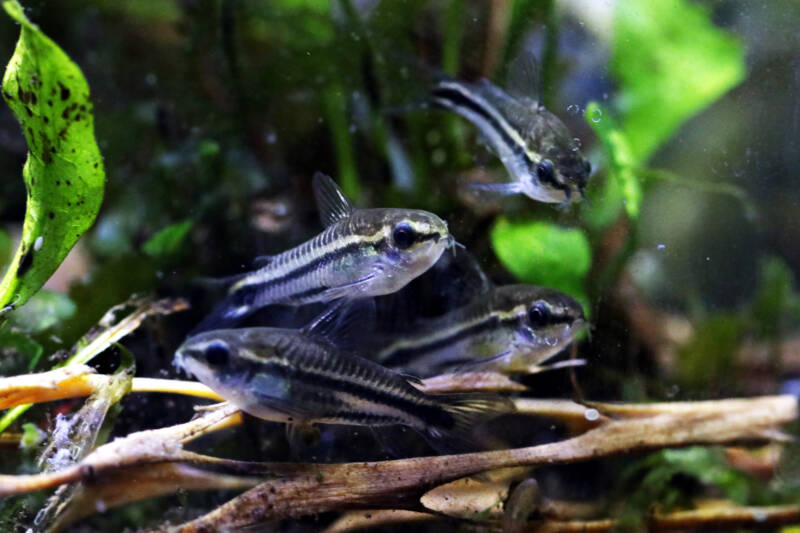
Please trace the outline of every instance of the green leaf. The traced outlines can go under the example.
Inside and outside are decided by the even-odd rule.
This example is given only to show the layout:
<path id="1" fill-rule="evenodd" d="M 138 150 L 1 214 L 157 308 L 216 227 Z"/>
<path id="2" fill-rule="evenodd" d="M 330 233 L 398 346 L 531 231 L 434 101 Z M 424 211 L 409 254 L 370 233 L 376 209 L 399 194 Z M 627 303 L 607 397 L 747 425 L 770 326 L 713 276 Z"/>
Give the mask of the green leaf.
<path id="1" fill-rule="evenodd" d="M 7 13 L 21 25 L 21 33 L 14 53 L 6 69 L 3 80 L 2 95 L 22 126 L 29 150 L 23 173 L 28 195 L 21 243 L 0 286 L 0 308 L 7 311 L 23 304 L 45 283 L 83 233 L 91 226 L 97 215 L 103 196 L 105 176 L 102 159 L 94 135 L 93 118 L 88 86 L 80 70 L 60 48 L 27 19 L 17 0 L 5 0 L 3 6 Z"/>
<path id="2" fill-rule="evenodd" d="M 147 255 L 157 259 L 162 259 L 174 256 L 179 252 L 184 244 L 186 238 L 193 226 L 193 222 L 190 219 L 179 223 L 173 224 L 159 231 L 144 244 L 142 248 Z"/>
<path id="3" fill-rule="evenodd" d="M 66 294 L 47 290 L 41 290 L 30 299 L 26 305 L 10 316 L 9 323 L 14 326 L 29 333 L 38 333 L 51 327 L 72 316 L 76 310 L 76 306 Z"/>
<path id="4" fill-rule="evenodd" d="M 528 221 L 511 221 L 502 216 L 495 223 L 491 230 L 491 241 L 496 254 L 505 267 L 510 271 L 522 282 L 550 287 L 571 294 L 586 307 L 587 300 L 584 287 L 584 280 L 591 263 L 591 250 L 586 236 L 579 229 L 566 229 L 546 222 Z"/>
<path id="5" fill-rule="evenodd" d="M 686 120 L 707 106 L 742 80 L 745 74 L 743 47 L 739 41 L 713 24 L 706 7 L 688 0 L 621 0 L 615 3 L 611 67 L 621 89 L 619 101 L 622 112 L 622 130 L 629 142 L 632 155 L 642 163 Z"/>
<path id="6" fill-rule="evenodd" d="M 30 450 L 36 448 L 44 441 L 47 436 L 47 433 L 38 428 L 35 424 L 29 422 L 23 424 L 23 433 L 22 438 L 20 441 L 20 448 L 24 450 Z"/>
<path id="7" fill-rule="evenodd" d="M 8 262 L 11 255 L 11 251 L 12 243 L 10 238 L 6 232 L 0 230 L 0 266 L 4 265 Z"/>
<path id="8" fill-rule="evenodd" d="M 587 105 L 586 112 L 586 120 L 592 127 L 604 146 L 609 164 L 609 172 L 621 190 L 623 202 L 628 216 L 633 219 L 638 218 L 643 195 L 641 184 L 633 169 L 639 165 L 631 149 L 627 136 L 614 122 L 607 112 L 597 102 L 592 102 Z"/>

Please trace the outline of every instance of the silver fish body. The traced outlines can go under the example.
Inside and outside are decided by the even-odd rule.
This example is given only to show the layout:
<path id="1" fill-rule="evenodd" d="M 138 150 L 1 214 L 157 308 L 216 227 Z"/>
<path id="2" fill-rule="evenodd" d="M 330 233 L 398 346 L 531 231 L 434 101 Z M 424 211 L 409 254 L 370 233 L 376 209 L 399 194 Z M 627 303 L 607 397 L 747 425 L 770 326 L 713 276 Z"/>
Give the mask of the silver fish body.
<path id="1" fill-rule="evenodd" d="M 512 96 L 485 80 L 475 83 L 467 83 L 445 78 L 434 85 L 430 98 L 433 105 L 455 112 L 471 122 L 479 129 L 490 148 L 503 162 L 514 182 L 501 184 L 482 184 L 478 187 L 504 194 L 523 193 L 536 200 L 554 203 L 567 202 L 582 195 L 591 171 L 591 164 L 582 157 L 572 135 L 561 120 L 535 101 L 525 98 Z"/>
<path id="2" fill-rule="evenodd" d="M 353 209 L 330 178 L 318 173 L 314 181 L 316 195 L 326 229 L 314 238 L 294 248 L 266 259 L 266 264 L 255 271 L 239 276 L 229 289 L 225 309 L 225 317 L 238 317 L 269 304 L 301 305 L 316 302 L 326 302 L 341 298 L 355 298 L 385 295 L 398 290 L 433 265 L 452 242 L 446 223 L 437 216 L 426 211 L 406 209 Z"/>
<path id="3" fill-rule="evenodd" d="M 183 368 L 223 397 L 243 410 L 262 419 L 293 424 L 323 423 L 374 426 L 403 425 L 416 429 L 431 440 L 467 438 L 475 424 L 500 414 L 514 410 L 513 403 L 500 396 L 488 394 L 468 394 L 434 395 L 423 393 L 409 382 L 409 378 L 351 353 L 339 350 L 327 342 L 295 330 L 271 328 L 244 328 L 211 331 L 189 338 L 176 352 L 176 365 Z"/>
<path id="4" fill-rule="evenodd" d="M 581 305 L 571 297 L 557 290 L 527 285 L 508 285 L 491 288 L 487 294 L 479 296 L 470 304 L 454 310 L 438 318 L 421 322 L 410 332 L 401 336 L 378 351 L 377 360 L 385 365 L 418 375 L 428 376 L 460 364 L 471 369 L 494 370 L 506 373 L 523 372 L 531 366 L 540 364 L 557 354 L 572 342 L 585 322 Z"/>

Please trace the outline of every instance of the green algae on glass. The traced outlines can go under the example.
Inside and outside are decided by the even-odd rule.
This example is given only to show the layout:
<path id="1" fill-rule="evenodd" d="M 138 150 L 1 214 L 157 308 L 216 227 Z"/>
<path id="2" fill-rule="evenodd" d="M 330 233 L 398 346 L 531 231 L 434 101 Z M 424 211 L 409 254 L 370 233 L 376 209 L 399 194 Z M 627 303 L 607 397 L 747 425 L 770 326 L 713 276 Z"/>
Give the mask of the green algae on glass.
<path id="1" fill-rule="evenodd" d="M 618 102 L 622 118 L 619 122 L 635 158 L 643 162 L 688 119 L 709 105 L 742 80 L 745 74 L 743 45 L 734 37 L 714 25 L 707 7 L 686 0 L 621 0 L 615 3 L 614 13 L 611 67 L 620 87 Z"/>
<path id="2" fill-rule="evenodd" d="M 591 264 L 591 250 L 587 238 L 581 230 L 564 228 L 547 222 L 531 221 L 513 221 L 501 216 L 495 223 L 491 230 L 491 241 L 496 254 L 505 267 L 510 271 L 522 282 L 549 287 L 563 291 L 575 297 L 588 312 L 587 299 L 583 282 Z"/>
<path id="3" fill-rule="evenodd" d="M 10 17 L 21 25 L 21 33 L 14 53 L 6 68 L 2 86 L 2 96 L 21 124 L 29 150 L 23 173 L 27 191 L 27 202 L 21 243 L 0 285 L 0 314 L 23 304 L 42 287 L 80 237 L 94 222 L 102 201 L 105 178 L 102 158 L 94 136 L 92 107 L 88 85 L 80 70 L 60 48 L 27 19 L 20 4 L 14 0 L 3 1 L 3 7 Z"/>

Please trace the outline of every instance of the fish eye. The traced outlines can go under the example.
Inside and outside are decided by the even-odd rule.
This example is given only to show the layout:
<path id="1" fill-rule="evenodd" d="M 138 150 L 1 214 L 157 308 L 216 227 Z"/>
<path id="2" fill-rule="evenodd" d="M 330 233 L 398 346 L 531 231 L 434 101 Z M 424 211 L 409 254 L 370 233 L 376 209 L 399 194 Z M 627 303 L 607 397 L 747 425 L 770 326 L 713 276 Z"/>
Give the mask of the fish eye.
<path id="1" fill-rule="evenodd" d="M 531 326 L 536 327 L 540 327 L 546 325 L 550 317 L 550 312 L 546 305 L 541 302 L 537 302 L 530 307 L 528 311 L 528 318 Z"/>
<path id="2" fill-rule="evenodd" d="M 204 357 L 209 364 L 213 366 L 221 366 L 227 363 L 229 356 L 229 351 L 228 347 L 224 342 L 216 341 L 209 344 L 204 351 Z"/>
<path id="3" fill-rule="evenodd" d="M 585 160 L 584 161 L 584 170 L 586 174 L 587 175 L 591 174 L 592 166 L 589 160 L 587 159 Z"/>
<path id="4" fill-rule="evenodd" d="M 539 180 L 545 182 L 553 180 L 554 176 L 554 169 L 551 160 L 543 160 L 536 166 L 536 173 Z"/>
<path id="5" fill-rule="evenodd" d="M 392 236 L 395 245 L 400 249 L 407 249 L 416 241 L 417 235 L 414 229 L 409 224 L 404 222 L 399 224 L 394 228 Z"/>

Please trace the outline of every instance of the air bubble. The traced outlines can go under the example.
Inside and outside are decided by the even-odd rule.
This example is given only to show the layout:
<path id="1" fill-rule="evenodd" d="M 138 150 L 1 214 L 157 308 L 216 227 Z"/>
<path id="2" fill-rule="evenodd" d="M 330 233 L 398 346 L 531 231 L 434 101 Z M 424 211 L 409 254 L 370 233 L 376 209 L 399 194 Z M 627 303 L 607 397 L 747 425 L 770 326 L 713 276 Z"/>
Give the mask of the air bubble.
<path id="1" fill-rule="evenodd" d="M 580 106 L 576 104 L 569 104 L 566 109 L 568 113 L 574 116 L 580 115 L 581 111 Z"/>
<path id="2" fill-rule="evenodd" d="M 33 247 L 34 252 L 38 252 L 42 248 L 43 242 L 43 236 L 39 236 L 35 241 Z"/>
<path id="3" fill-rule="evenodd" d="M 602 117 L 602 111 L 600 108 L 596 108 L 592 111 L 591 118 L 592 122 L 597 123 L 599 123 Z"/>
<path id="4" fill-rule="evenodd" d="M 585 409 L 584 416 L 587 421 L 596 421 L 600 418 L 600 414 L 598 410 L 594 408 Z"/>

